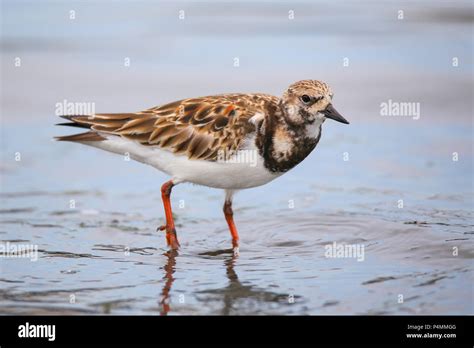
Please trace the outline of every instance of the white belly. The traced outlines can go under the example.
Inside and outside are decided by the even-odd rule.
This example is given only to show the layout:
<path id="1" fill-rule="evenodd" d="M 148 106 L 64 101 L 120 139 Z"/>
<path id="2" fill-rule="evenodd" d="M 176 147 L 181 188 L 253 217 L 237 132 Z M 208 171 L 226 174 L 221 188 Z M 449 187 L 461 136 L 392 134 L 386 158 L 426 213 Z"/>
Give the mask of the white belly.
<path id="1" fill-rule="evenodd" d="M 148 164 L 171 176 L 174 181 L 179 182 L 189 182 L 210 187 L 226 189 L 244 189 L 259 186 L 267 183 L 281 175 L 269 172 L 264 166 L 264 161 L 256 149 L 250 148 L 245 151 L 255 151 L 252 155 L 247 157 L 243 156 L 234 163 L 219 161 L 215 162 L 200 160 L 190 160 L 184 155 L 177 155 L 168 150 L 157 147 L 147 146 L 116 136 L 108 136 L 108 140 L 97 142 L 84 143 L 104 150 L 122 155 L 128 155 L 133 159 L 143 163 Z"/>

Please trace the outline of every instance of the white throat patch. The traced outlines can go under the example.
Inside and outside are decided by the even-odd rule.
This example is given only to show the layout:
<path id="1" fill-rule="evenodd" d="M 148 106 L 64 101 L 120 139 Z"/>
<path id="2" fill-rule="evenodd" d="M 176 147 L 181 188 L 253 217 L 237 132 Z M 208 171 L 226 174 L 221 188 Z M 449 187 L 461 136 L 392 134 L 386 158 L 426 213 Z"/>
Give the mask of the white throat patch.
<path id="1" fill-rule="evenodd" d="M 312 124 L 307 125 L 306 128 L 306 133 L 307 137 L 315 139 L 319 136 L 320 132 L 320 127 L 325 120 L 324 118 L 320 117 L 317 116 Z"/>

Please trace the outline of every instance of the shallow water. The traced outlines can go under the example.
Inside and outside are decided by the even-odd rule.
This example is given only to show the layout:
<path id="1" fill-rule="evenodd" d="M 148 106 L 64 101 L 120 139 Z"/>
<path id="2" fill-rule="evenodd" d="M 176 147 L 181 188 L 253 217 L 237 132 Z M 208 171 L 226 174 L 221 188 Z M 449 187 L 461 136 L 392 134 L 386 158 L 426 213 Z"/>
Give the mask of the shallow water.
<path id="1" fill-rule="evenodd" d="M 39 163 L 26 161 L 5 173 L 4 180 L 17 190 L 2 194 L 0 239 L 3 243 L 38 244 L 38 261 L 10 258 L 2 259 L 2 298 L 0 309 L 3 313 L 224 314 L 309 314 L 392 313 L 400 314 L 472 313 L 472 260 L 473 256 L 471 195 L 455 188 L 467 180 L 458 167 L 447 169 L 436 161 L 427 169 L 424 162 L 414 167 L 426 173 L 422 186 L 417 184 L 408 170 L 390 175 L 382 169 L 374 170 L 372 182 L 363 186 L 357 175 L 363 164 L 351 159 L 350 164 L 330 157 L 342 152 L 329 136 L 306 162 L 289 174 L 266 186 L 237 193 L 235 205 L 235 216 L 242 240 L 239 257 L 230 252 L 230 237 L 221 211 L 222 195 L 221 191 L 183 184 L 173 190 L 173 205 L 182 249 L 178 255 L 166 253 L 164 233 L 154 231 L 164 221 L 158 187 L 166 177 L 145 166 L 74 144 L 47 143 L 46 147 L 57 153 L 69 148 L 60 168 L 56 164 L 56 156 L 46 157 Z M 325 247 L 334 243 L 364 245 L 364 258 L 326 258 Z M 20 187 L 46 186 L 51 180 L 59 191 L 21 191 Z M 445 174 L 456 180 L 451 186 L 435 191 Z M 352 145 L 352 153 L 362 152 L 368 145 L 361 139 Z M 88 157 L 101 161 L 87 171 L 81 169 Z M 398 208 L 398 199 L 404 199 L 404 208 Z M 397 303 L 400 293 L 404 298 L 404 303 Z M 339 177 L 330 173 L 340 170 Z M 26 172 L 36 172 L 35 178 Z M 72 199 L 76 207 L 69 207 Z"/>
<path id="2" fill-rule="evenodd" d="M 462 211 L 443 212 L 441 224 L 435 210 L 419 215 L 418 225 L 411 220 L 393 222 L 380 212 L 345 207 L 344 211 L 326 211 L 314 208 L 286 210 L 273 208 L 237 209 L 236 220 L 241 231 L 242 243 L 239 257 L 232 254 L 224 220 L 216 216 L 212 219 L 200 218 L 199 209 L 177 210 L 177 223 L 182 249 L 178 254 L 166 252 L 163 234 L 154 231 L 160 220 L 139 207 L 147 205 L 155 206 L 158 215 L 158 197 L 143 195 L 109 197 L 104 194 L 80 192 L 75 195 L 97 209 L 58 209 L 69 198 L 69 194 L 50 195 L 36 194 L 8 197 L 17 206 L 24 206 L 28 200 L 47 199 L 49 206 L 28 211 L 2 211 L 1 241 L 21 244 L 38 243 L 39 260 L 7 258 L 2 261 L 2 285 L 0 310 L 4 313 L 38 314 L 53 313 L 178 314 L 270 314 L 420 313 L 470 313 L 473 309 L 466 305 L 472 284 L 472 215 Z M 364 260 L 326 258 L 324 245 L 335 243 L 365 245 Z M 128 211 L 102 209 L 112 201 L 127 201 Z M 459 247 L 459 256 L 452 256 L 453 247 Z M 400 293 L 404 296 L 404 304 L 396 302 Z M 75 303 L 69 303 L 73 294 Z"/>
<path id="3" fill-rule="evenodd" d="M 403 4 L 408 19 L 403 24 L 391 19 L 398 3 L 372 4 L 369 12 L 358 4 L 336 2 L 317 9 L 305 1 L 294 5 L 301 19 L 288 28 L 282 26 L 280 12 L 287 13 L 289 4 L 243 4 L 230 13 L 227 5 L 215 5 L 215 17 L 202 10 L 203 3 L 184 3 L 190 21 L 181 23 L 169 17 L 182 7 L 166 1 L 151 11 L 149 2 L 115 2 L 112 8 L 91 2 L 74 4 L 79 19 L 72 23 L 62 17 L 70 8 L 57 2 L 38 7 L 34 2 L 2 2 L 2 98 L 0 184 L 0 245 L 36 245 L 38 260 L 22 257 L 0 258 L 0 314 L 344 314 L 473 314 L 473 207 L 472 80 L 470 76 L 472 18 L 464 14 L 469 2 Z M 155 229 L 164 222 L 159 187 L 168 178 L 152 168 L 81 145 L 51 142 L 53 136 L 68 132 L 55 126 L 55 103 L 64 101 L 95 101 L 97 111 L 131 111 L 187 96 L 234 91 L 259 91 L 280 94 L 288 83 L 309 75 L 329 81 L 336 93 L 335 105 L 350 122 L 349 126 L 326 122 L 319 147 L 298 167 L 266 186 L 239 192 L 235 199 L 235 219 L 241 238 L 240 256 L 230 252 L 230 237 L 222 212 L 223 192 L 186 184 L 175 186 L 172 197 L 181 247 L 179 254 L 166 251 L 164 234 Z M 379 104 L 389 99 L 421 102 L 421 119 L 380 117 Z M 333 244 L 363 247 L 364 253 L 351 257 L 327 257 L 326 249 Z M 238 74 L 231 64 L 233 56 L 240 55 L 242 64 Z M 456 71 L 448 64 L 455 53 L 462 63 Z M 132 66 L 127 70 L 122 68 L 123 56 L 132 56 Z M 341 57 L 351 56 L 350 69 L 341 68 Z M 23 58 L 20 70 L 10 64 L 17 55 Z M 223 21 L 227 26 L 217 34 L 210 30 Z M 344 25 L 331 30 L 331 22 L 339 17 Z M 233 29 L 244 20 L 246 31 Z M 282 37 L 289 49 L 281 54 Z M 265 22 L 253 20 L 265 13 Z M 97 17 L 107 22 L 97 27 Z M 322 56 L 319 45 L 326 47 Z"/>

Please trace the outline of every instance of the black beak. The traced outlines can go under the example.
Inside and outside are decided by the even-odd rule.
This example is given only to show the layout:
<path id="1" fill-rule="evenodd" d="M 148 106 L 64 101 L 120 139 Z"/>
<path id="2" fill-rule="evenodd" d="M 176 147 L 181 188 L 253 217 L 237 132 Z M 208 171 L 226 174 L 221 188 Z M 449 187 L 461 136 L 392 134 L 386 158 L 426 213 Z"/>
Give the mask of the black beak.
<path id="1" fill-rule="evenodd" d="M 331 105 L 333 104 L 329 104 L 325 110 L 321 112 L 325 115 L 325 117 L 345 124 L 349 124 L 349 122 Z"/>

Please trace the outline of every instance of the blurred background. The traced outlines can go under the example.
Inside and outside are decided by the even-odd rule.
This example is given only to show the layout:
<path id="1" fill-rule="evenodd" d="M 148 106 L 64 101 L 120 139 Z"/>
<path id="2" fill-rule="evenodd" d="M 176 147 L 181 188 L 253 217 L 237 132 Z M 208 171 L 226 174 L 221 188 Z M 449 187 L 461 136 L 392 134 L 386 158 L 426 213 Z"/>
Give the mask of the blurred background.
<path id="1" fill-rule="evenodd" d="M 109 1 L 2 1 L 1 6 L 1 67 L 0 240 L 4 243 L 34 243 L 40 249 L 38 262 L 12 258 L 0 259 L 0 313 L 234 314 L 472 314 L 473 148 L 473 5 L 471 1 Z M 297 168 L 268 185 L 238 193 L 235 200 L 235 216 L 242 240 L 241 255 L 237 259 L 226 252 L 230 239 L 221 211 L 222 191 L 189 185 L 176 186 L 173 196 L 182 250 L 179 255 L 166 254 L 164 236 L 154 230 L 163 220 L 159 188 L 168 177 L 154 169 L 80 144 L 55 143 L 52 136 L 75 132 L 56 126 L 56 104 L 66 101 L 94 103 L 96 112 L 134 112 L 182 98 L 233 92 L 260 92 L 279 95 L 293 82 L 303 79 L 321 79 L 333 87 L 335 107 L 352 123 L 348 126 L 326 121 L 318 148 Z M 334 242 L 365 245 L 365 262 L 348 259 L 327 259 L 323 247 Z M 381 116 L 381 104 L 390 101 L 420 103 L 420 118 Z"/>

